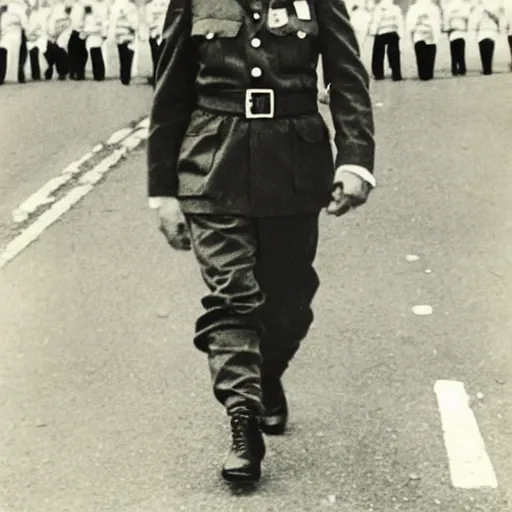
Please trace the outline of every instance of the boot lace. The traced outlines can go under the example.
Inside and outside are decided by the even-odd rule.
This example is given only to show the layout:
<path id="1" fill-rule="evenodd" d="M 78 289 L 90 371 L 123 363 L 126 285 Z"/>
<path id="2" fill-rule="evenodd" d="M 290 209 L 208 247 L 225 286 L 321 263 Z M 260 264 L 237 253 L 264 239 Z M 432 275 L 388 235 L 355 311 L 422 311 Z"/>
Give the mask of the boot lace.
<path id="1" fill-rule="evenodd" d="M 249 416 L 243 415 L 235 415 L 232 419 L 231 424 L 233 447 L 235 450 L 240 452 L 248 450 L 249 447 L 248 442 L 249 442 L 248 435 L 248 424 L 250 420 Z"/>

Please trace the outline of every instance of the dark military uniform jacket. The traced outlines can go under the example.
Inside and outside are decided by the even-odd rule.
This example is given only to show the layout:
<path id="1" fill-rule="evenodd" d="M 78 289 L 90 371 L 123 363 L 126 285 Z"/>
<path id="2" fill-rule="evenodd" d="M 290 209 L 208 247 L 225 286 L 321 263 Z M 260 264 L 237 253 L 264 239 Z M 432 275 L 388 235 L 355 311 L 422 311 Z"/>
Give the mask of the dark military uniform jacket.
<path id="1" fill-rule="evenodd" d="M 170 0 L 163 31 L 162 51 L 157 70 L 157 82 L 150 119 L 150 132 L 148 142 L 149 196 L 178 196 L 183 212 L 274 216 L 318 211 L 328 203 L 333 183 L 334 170 L 343 164 L 359 165 L 373 172 L 374 158 L 374 130 L 368 76 L 359 58 L 359 50 L 343 0 Z M 335 129 L 334 140 L 337 152 L 334 159 L 327 126 L 317 109 L 317 66 L 321 54 L 325 82 L 330 84 L 330 107 Z"/>

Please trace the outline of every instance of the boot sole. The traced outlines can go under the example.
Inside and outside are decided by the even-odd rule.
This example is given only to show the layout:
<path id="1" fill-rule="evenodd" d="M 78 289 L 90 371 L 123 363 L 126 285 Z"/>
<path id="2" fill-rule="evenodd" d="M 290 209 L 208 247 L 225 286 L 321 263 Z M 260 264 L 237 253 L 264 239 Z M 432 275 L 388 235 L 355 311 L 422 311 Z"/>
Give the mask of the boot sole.
<path id="1" fill-rule="evenodd" d="M 286 430 L 286 424 L 268 425 L 267 425 L 263 423 L 260 426 L 260 430 L 267 435 L 284 435 L 284 434 Z"/>
<path id="2" fill-rule="evenodd" d="M 259 481 L 261 477 L 261 472 L 250 473 L 246 472 L 231 472 L 223 470 L 222 473 L 222 477 L 227 481 L 235 483 L 254 483 Z"/>

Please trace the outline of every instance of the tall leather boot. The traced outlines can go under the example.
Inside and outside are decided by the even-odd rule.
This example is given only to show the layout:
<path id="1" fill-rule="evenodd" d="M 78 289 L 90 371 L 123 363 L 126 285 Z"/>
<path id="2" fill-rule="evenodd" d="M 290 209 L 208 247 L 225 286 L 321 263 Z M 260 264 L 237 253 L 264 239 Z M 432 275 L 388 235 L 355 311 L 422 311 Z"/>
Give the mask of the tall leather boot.
<path id="1" fill-rule="evenodd" d="M 258 417 L 249 409 L 236 409 L 231 415 L 232 445 L 222 470 L 222 475 L 225 480 L 237 483 L 244 483 L 257 482 L 261 476 L 261 462 L 265 455 L 265 444 L 260 430 Z"/>

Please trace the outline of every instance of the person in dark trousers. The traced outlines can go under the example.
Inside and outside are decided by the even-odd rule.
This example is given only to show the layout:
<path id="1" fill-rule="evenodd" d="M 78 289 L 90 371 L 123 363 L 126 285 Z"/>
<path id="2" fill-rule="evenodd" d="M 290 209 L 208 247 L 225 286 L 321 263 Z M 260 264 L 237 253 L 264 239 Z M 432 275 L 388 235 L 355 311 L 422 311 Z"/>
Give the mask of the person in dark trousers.
<path id="1" fill-rule="evenodd" d="M 192 248 L 208 291 L 202 301 L 204 311 L 196 323 L 194 346 L 207 355 L 214 395 L 230 417 L 231 445 L 221 473 L 228 482 L 258 482 L 266 447 L 262 433 L 277 435 L 285 433 L 289 413 L 282 377 L 313 322 L 312 300 L 320 283 L 313 265 L 318 242 L 318 222 L 321 209 L 339 216 L 364 203 L 374 184 L 374 127 L 368 75 L 359 57 L 357 41 L 344 3 L 337 0 L 216 0 L 171 0 L 163 31 L 162 51 L 157 68 L 157 78 L 150 118 L 148 146 L 148 187 L 151 207 L 157 208 L 160 228 L 172 248 L 186 250 Z M 334 162 L 328 129 L 318 110 L 316 70 L 320 54 L 323 60 L 324 84 L 328 84 L 337 151 Z"/>
<path id="2" fill-rule="evenodd" d="M 6 21 L 6 14 L 8 10 L 8 4 L 0 2 L 0 85 L 3 85 L 5 81 L 7 70 L 7 60 L 8 58 L 7 41 L 3 40 L 5 39 L 6 30 L 9 25 Z"/>
<path id="3" fill-rule="evenodd" d="M 156 73 L 156 67 L 160 54 L 160 46 L 162 35 L 162 30 L 166 12 L 169 4 L 169 0 L 150 0 L 146 5 L 146 21 L 149 34 L 149 41 L 152 63 L 152 75 L 148 82 L 154 86 Z"/>
<path id="4" fill-rule="evenodd" d="M 69 72 L 69 57 L 67 52 L 71 31 L 71 6 L 67 0 L 59 0 L 51 6 L 48 21 L 48 44 L 47 49 L 44 55 L 48 63 L 48 67 L 45 71 L 44 76 L 47 81 L 53 78 L 54 67 L 60 80 L 65 80 Z"/>
<path id="5" fill-rule="evenodd" d="M 21 85 L 21 83 L 25 83 L 26 79 L 25 72 L 25 66 L 27 61 L 28 55 L 27 40 L 26 29 L 25 25 L 21 30 L 21 34 L 19 51 L 18 62 L 18 81 Z"/>
<path id="6" fill-rule="evenodd" d="M 85 70 L 88 56 L 83 29 L 84 20 L 86 12 L 86 6 L 89 13 L 90 6 L 85 4 L 85 0 L 76 0 L 73 5 L 71 11 L 71 33 L 68 44 L 69 72 L 70 79 L 80 81 L 85 79 Z"/>
<path id="7" fill-rule="evenodd" d="M 28 54 L 32 80 L 41 80 L 40 55 L 40 47 L 47 49 L 47 18 L 48 10 L 37 0 L 30 5 L 28 16 L 28 24 L 26 32 Z"/>
<path id="8" fill-rule="evenodd" d="M 406 16 L 406 27 L 411 37 L 414 48 L 419 80 L 426 81 L 434 78 L 435 63 L 437 51 L 437 44 L 440 39 L 442 25 L 441 12 L 438 6 L 431 0 L 418 0 L 409 9 Z"/>
<path id="9" fill-rule="evenodd" d="M 399 6 L 394 4 L 392 0 L 381 0 L 374 9 L 373 17 L 369 27 L 369 32 L 374 38 L 372 54 L 371 67 L 373 76 L 376 80 L 380 80 L 384 79 L 384 59 L 387 50 L 388 62 L 392 72 L 392 78 L 395 82 L 402 80 L 400 45 L 400 39 L 403 35 L 404 25 L 402 12 Z"/>
<path id="10" fill-rule="evenodd" d="M 25 77 L 24 68 L 27 58 L 26 33 L 28 22 L 28 6 L 23 0 L 14 0 L 8 1 L 4 0 L 0 5 L 0 86 L 4 83 L 7 74 L 8 56 L 10 45 L 9 41 L 13 35 L 20 37 L 19 59 L 17 65 L 17 78 L 19 83 L 25 83 Z"/>
<path id="11" fill-rule="evenodd" d="M 442 12 L 443 24 L 443 30 L 448 36 L 450 46 L 451 66 L 451 72 L 453 76 L 465 76 L 467 71 L 465 55 L 466 43 L 470 13 L 470 5 L 464 0 L 450 0 L 444 7 Z"/>
<path id="12" fill-rule="evenodd" d="M 135 43 L 139 25 L 139 15 L 137 7 L 132 0 L 115 0 L 111 10 L 109 26 L 109 39 L 115 41 L 117 45 L 120 65 L 120 80 L 123 85 L 129 85 L 131 82 Z"/>
<path id="13" fill-rule="evenodd" d="M 495 46 L 495 42 L 502 28 L 503 14 L 501 11 L 501 3 L 497 0 L 481 0 L 474 9 L 471 16 L 470 23 L 471 30 L 475 32 L 478 43 L 483 75 L 491 75 L 493 72 L 493 63 Z"/>
<path id="14" fill-rule="evenodd" d="M 510 53 L 510 57 L 509 70 L 512 71 L 512 3 L 510 0 L 505 6 L 503 20 L 504 28 L 507 34 L 507 39 Z"/>
<path id="15" fill-rule="evenodd" d="M 92 73 L 94 80 L 101 81 L 105 80 L 106 70 L 102 48 L 103 44 L 107 37 L 108 32 L 109 6 L 106 0 L 90 0 L 90 2 L 84 5 L 84 16 L 82 30 L 80 36 L 84 39 L 86 47 L 86 63 L 88 58 L 88 54 L 90 54 L 91 60 Z"/>

